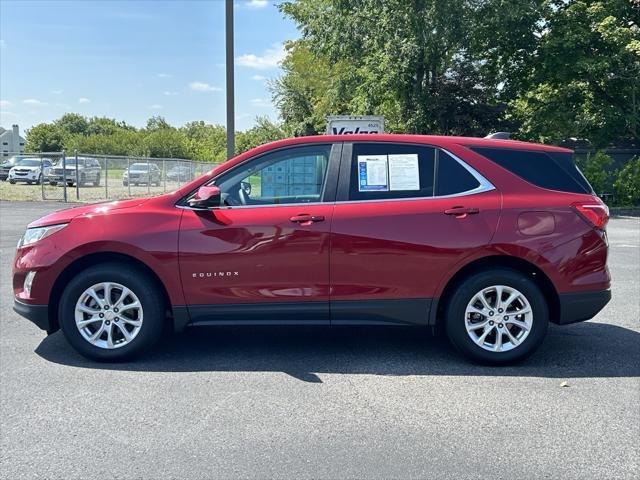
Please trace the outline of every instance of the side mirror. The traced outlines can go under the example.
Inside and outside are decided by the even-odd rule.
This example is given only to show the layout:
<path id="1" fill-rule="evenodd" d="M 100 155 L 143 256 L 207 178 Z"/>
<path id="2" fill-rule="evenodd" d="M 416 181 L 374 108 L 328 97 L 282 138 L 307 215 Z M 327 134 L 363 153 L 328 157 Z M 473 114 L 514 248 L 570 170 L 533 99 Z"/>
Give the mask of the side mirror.
<path id="1" fill-rule="evenodd" d="M 221 201 L 221 192 L 218 186 L 212 185 L 200 187 L 194 196 L 187 202 L 190 207 L 195 208 L 203 208 L 207 209 L 220 207 Z"/>

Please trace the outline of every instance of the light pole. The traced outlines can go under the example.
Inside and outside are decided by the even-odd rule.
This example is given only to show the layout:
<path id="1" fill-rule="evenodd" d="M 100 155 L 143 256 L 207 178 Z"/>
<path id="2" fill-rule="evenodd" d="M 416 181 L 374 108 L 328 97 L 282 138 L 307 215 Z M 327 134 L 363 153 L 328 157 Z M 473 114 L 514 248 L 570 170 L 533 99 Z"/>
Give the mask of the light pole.
<path id="1" fill-rule="evenodd" d="M 225 0 L 225 8 L 226 62 L 226 124 L 227 146 L 227 159 L 233 158 L 235 151 L 235 130 L 234 107 L 234 34 L 233 7 L 233 0 Z"/>

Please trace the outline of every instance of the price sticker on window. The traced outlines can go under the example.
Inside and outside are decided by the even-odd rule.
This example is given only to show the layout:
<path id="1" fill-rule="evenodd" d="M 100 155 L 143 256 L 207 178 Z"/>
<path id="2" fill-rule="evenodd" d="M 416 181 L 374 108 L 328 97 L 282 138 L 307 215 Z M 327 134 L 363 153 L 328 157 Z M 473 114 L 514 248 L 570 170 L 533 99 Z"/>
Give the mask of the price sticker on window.
<path id="1" fill-rule="evenodd" d="M 388 160 L 387 155 L 359 155 L 357 159 L 358 165 L 358 188 L 360 192 L 375 191 L 389 191 L 388 174 Z"/>

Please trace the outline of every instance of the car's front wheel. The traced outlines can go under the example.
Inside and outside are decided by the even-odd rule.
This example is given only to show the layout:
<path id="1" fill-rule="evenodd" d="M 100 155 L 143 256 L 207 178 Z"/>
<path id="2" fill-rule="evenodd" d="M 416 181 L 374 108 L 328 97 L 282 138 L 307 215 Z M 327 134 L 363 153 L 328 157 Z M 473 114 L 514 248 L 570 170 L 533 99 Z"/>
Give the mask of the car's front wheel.
<path id="1" fill-rule="evenodd" d="M 109 263 L 99 265 L 83 271 L 69 282 L 63 293 L 59 307 L 59 324 L 69 343 L 82 355 L 91 359 L 103 361 L 116 361 L 129 359 L 139 354 L 156 343 L 162 334 L 165 317 L 165 302 L 157 287 L 156 282 L 143 271 L 117 263 Z"/>
<path id="2" fill-rule="evenodd" d="M 546 335 L 549 315 L 547 302 L 539 287 L 527 276 L 514 270 L 506 269 L 497 269 L 472 275 L 459 284 L 449 301 L 446 311 L 446 332 L 452 344 L 465 355 L 476 362 L 499 365 L 512 363 L 526 358 L 538 348 Z"/>

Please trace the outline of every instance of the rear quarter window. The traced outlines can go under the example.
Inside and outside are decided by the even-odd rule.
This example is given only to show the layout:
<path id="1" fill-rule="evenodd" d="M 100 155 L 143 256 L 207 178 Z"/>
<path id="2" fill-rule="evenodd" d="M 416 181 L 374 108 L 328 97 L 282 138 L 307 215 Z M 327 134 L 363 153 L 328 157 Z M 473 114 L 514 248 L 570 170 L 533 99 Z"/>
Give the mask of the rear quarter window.
<path id="1" fill-rule="evenodd" d="M 508 149 L 477 147 L 471 147 L 472 150 L 513 173 L 531 184 L 547 189 L 573 193 L 593 193 L 592 188 L 573 162 L 571 153 L 557 153 L 537 152 L 514 149 Z"/>

